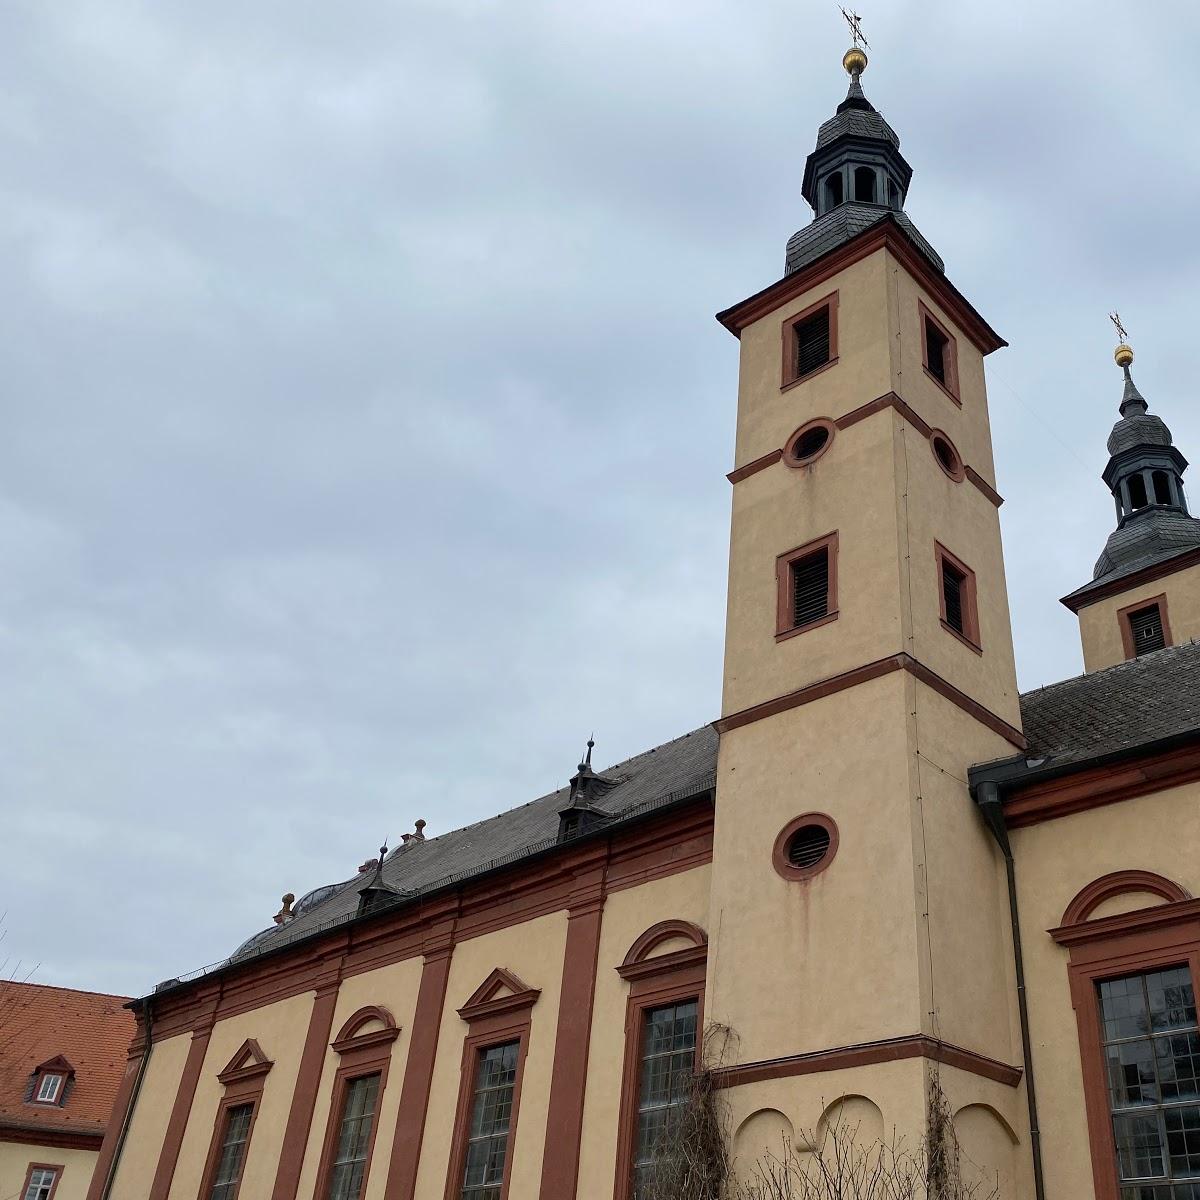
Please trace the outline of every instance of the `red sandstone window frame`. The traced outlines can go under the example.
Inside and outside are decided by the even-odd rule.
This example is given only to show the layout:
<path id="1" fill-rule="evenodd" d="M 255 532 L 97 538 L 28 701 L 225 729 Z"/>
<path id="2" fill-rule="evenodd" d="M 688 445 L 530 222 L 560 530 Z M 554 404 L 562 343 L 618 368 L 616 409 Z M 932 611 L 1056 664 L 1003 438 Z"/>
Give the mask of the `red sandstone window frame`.
<path id="1" fill-rule="evenodd" d="M 778 556 L 776 562 L 777 615 L 775 637 L 778 642 L 832 622 L 838 618 L 838 559 L 839 535 L 837 530 Z M 824 616 L 797 626 L 793 624 L 794 604 L 792 564 L 826 547 L 828 559 L 827 611 Z"/>
<path id="2" fill-rule="evenodd" d="M 274 1064 L 265 1057 L 256 1039 L 247 1039 L 217 1076 L 225 1091 L 218 1105 L 198 1199 L 207 1200 L 213 1189 L 225 1136 L 229 1110 L 248 1104 L 252 1106 L 250 1120 L 246 1135 L 239 1178 L 232 1197 L 238 1196 L 253 1142 L 253 1134 L 267 1075 Z"/>
<path id="3" fill-rule="evenodd" d="M 695 999 L 697 1006 L 696 1063 L 701 1064 L 703 1050 L 707 941 L 704 931 L 689 921 L 666 921 L 652 927 L 638 938 L 617 971 L 629 984 L 624 1032 L 624 1053 L 619 1118 L 614 1200 L 632 1200 L 634 1155 L 639 1102 L 645 1015 L 646 1010 Z M 659 945 L 678 938 L 688 938 L 694 945 L 655 957 L 650 954 Z"/>
<path id="4" fill-rule="evenodd" d="M 1191 972 L 1194 988 L 1200 989 L 1200 900 L 1190 898 L 1182 888 L 1168 880 L 1137 870 L 1109 875 L 1088 886 L 1069 905 L 1060 926 L 1048 932 L 1055 942 L 1069 950 L 1068 981 L 1077 1024 L 1090 1152 L 1092 1160 L 1095 1200 L 1120 1200 L 1120 1186 L 1104 1060 L 1097 985 L 1106 980 L 1186 965 Z M 1152 892 L 1167 898 L 1165 904 L 1108 917 L 1089 919 L 1090 911 L 1107 899 L 1125 892 Z"/>
<path id="5" fill-rule="evenodd" d="M 331 1047 L 341 1060 L 334 1078 L 329 1112 L 318 1170 L 314 1200 L 325 1200 L 330 1187 L 338 1141 L 341 1129 L 348 1086 L 355 1080 L 375 1075 L 380 1076 L 362 1181 L 362 1195 L 366 1196 L 393 1045 L 400 1032 L 388 1010 L 378 1006 L 368 1006 L 356 1011 L 343 1025 Z M 362 1026 L 373 1021 L 382 1021 L 383 1028 L 360 1033 Z"/>
<path id="6" fill-rule="evenodd" d="M 1135 613 L 1153 607 L 1157 607 L 1164 637 L 1164 648 L 1172 646 L 1173 642 L 1169 625 L 1166 594 L 1162 593 L 1156 596 L 1147 598 L 1118 610 L 1117 616 L 1121 633 L 1123 649 L 1126 661 L 1130 661 L 1137 657 L 1135 641 L 1130 618 Z"/>
<path id="7" fill-rule="evenodd" d="M 780 392 L 784 391 L 813 378 L 818 374 L 836 365 L 838 361 L 838 315 L 839 293 L 835 290 L 806 308 L 783 321 L 781 330 L 782 340 L 782 362 Z M 825 363 L 801 375 L 796 372 L 796 357 L 795 330 L 797 326 L 818 313 L 823 308 L 829 309 L 829 357 Z"/>
<path id="8" fill-rule="evenodd" d="M 977 654 L 982 654 L 978 612 L 977 583 L 975 572 L 939 542 L 935 541 L 940 624 L 942 628 Z M 958 631 L 948 620 L 945 593 L 945 566 L 948 562 L 963 578 L 961 597 L 963 621 L 963 632 Z"/>
<path id="9" fill-rule="evenodd" d="M 63 1164 L 32 1162 L 28 1164 L 26 1175 L 20 1191 L 17 1195 L 19 1200 L 23 1200 L 27 1194 L 32 1180 L 34 1170 L 53 1170 L 55 1174 L 47 1200 L 53 1200 L 63 1176 L 65 1169 Z"/>
<path id="10" fill-rule="evenodd" d="M 469 1028 L 462 1047 L 459 1090 L 455 1113 L 453 1138 L 445 1191 L 445 1200 L 459 1200 L 463 1188 L 478 1065 L 482 1052 L 513 1042 L 518 1042 L 517 1059 L 504 1169 L 500 1193 L 501 1200 L 508 1196 L 516 1143 L 524 1069 L 532 1025 L 532 1010 L 540 995 L 540 989 L 531 988 L 505 968 L 496 968 L 458 1012 Z"/>
<path id="11" fill-rule="evenodd" d="M 923 301 L 919 300 L 920 327 L 923 370 L 926 376 L 958 406 L 962 406 L 959 378 L 957 340 L 949 328 L 939 319 Z M 945 384 L 931 371 L 929 363 L 927 325 L 932 325 L 947 341 L 944 366 L 946 379 Z"/>

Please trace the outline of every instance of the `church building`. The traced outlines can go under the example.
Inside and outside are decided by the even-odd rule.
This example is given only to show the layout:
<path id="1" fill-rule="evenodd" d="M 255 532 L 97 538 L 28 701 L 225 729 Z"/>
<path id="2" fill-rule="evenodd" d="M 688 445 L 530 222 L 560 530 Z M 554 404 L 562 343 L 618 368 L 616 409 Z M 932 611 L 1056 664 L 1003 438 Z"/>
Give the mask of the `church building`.
<path id="1" fill-rule="evenodd" d="M 862 91 L 866 55 L 856 46 L 844 56 L 850 90 L 818 132 L 801 184 L 814 218 L 787 242 L 783 277 L 718 314 L 739 347 L 723 695 L 713 723 L 621 763 L 594 767 L 590 744 L 568 788 L 437 838 L 418 829 L 348 880 L 309 891 L 219 965 L 163 984 L 133 1004 L 138 1030 L 87 1200 L 644 1200 L 698 1065 L 712 1082 L 735 1174 L 788 1147 L 810 1157 L 831 1128 L 853 1129 L 860 1147 L 899 1137 L 916 1147 L 947 1117 L 964 1181 L 1010 1200 L 1198 1200 L 1200 1196 L 1200 1034 L 1193 986 L 1200 967 L 1200 544 L 1200 521 L 1189 514 L 1182 481 L 1187 461 L 1132 379 L 1133 350 L 1118 346 L 1104 484 L 1114 497 L 1114 528 L 1089 579 L 1061 601 L 1078 616 L 1086 674 L 1021 695 L 1017 686 L 983 360 L 1006 343 L 948 277 L 940 255 L 904 212 L 913 173 L 895 132 Z"/>

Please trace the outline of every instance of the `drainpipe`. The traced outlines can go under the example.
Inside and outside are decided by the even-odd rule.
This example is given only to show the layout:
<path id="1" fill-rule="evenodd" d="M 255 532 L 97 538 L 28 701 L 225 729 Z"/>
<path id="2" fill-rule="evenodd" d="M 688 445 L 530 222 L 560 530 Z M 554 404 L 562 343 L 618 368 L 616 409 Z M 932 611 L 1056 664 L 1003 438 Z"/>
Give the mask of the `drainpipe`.
<path id="1" fill-rule="evenodd" d="M 1030 1135 L 1036 1200 L 1045 1200 L 1041 1144 L 1031 1046 L 1025 976 L 1016 885 L 1014 861 L 1002 807 L 999 784 L 994 779 L 981 779 L 976 783 L 975 794 L 976 802 L 1004 857 L 1007 881 L 1024 1070 L 1030 1125 Z"/>
<path id="2" fill-rule="evenodd" d="M 149 996 L 145 1001 L 145 1027 L 144 1038 L 145 1048 L 140 1062 L 128 1105 L 125 1112 L 112 1159 L 111 1159 L 99 1200 L 109 1200 L 110 1195 L 145 1075 L 152 1050 L 153 1013 L 152 1008 L 153 1000 Z"/>

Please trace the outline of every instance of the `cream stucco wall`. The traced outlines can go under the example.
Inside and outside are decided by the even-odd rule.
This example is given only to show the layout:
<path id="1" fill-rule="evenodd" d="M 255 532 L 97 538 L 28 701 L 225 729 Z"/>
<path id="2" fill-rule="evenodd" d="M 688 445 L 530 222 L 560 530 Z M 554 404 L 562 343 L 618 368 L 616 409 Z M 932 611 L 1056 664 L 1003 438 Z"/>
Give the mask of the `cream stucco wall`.
<path id="1" fill-rule="evenodd" d="M 1194 894 L 1200 893 L 1200 868 L 1194 851 L 1200 840 L 1200 785 L 1190 784 L 1012 831 L 1012 843 L 1016 862 L 1035 1069 L 1042 1120 L 1047 1191 L 1050 1200 L 1091 1195 L 1092 1177 L 1082 1086 L 1079 1039 L 1068 983 L 1068 951 L 1054 942 L 1046 932 L 1060 925 L 1067 905 L 1082 888 L 1101 876 L 1124 869 L 1148 870 L 1167 877 Z M 1097 916 L 1127 908 L 1118 904 L 1098 911 Z M 1151 905 L 1162 902 L 1156 897 L 1144 897 Z"/>
<path id="2" fill-rule="evenodd" d="M 463 1043 L 471 1029 L 456 1013 L 496 967 L 504 967 L 541 994 L 531 1011 L 531 1025 L 523 1075 L 517 1129 L 509 1149 L 511 1157 L 510 1196 L 537 1196 L 540 1181 L 567 925 L 566 912 L 559 912 L 458 944 L 452 959 L 418 1177 L 418 1200 L 435 1200 L 445 1193 L 461 1074 Z"/>
<path id="3" fill-rule="evenodd" d="M 607 899 L 601 931 L 584 1111 L 584 1128 L 580 1159 L 578 1200 L 612 1200 L 616 1169 L 616 1153 L 627 1003 L 630 985 L 615 972 L 637 937 L 653 924 L 666 919 L 688 920 L 707 930 L 711 872 L 708 865 L 611 894 Z M 658 950 L 663 954 L 676 947 L 664 943 Z"/>
<path id="4" fill-rule="evenodd" d="M 154 1043 L 113 1182 L 110 1200 L 145 1200 L 156 1168 L 171 1110 L 192 1039 L 189 1032 Z"/>
<path id="5" fill-rule="evenodd" d="M 394 1135 L 422 968 L 422 959 L 412 958 L 371 971 L 352 976 L 342 981 L 335 1007 L 330 1036 L 334 1040 L 347 1020 L 361 1008 L 374 1005 L 386 1008 L 392 1015 L 402 1034 L 392 1044 L 387 1077 L 377 1111 L 375 1142 L 364 1200 L 379 1200 L 383 1193 Z M 340 1057 L 327 1047 L 306 1149 L 298 1195 L 311 1195 L 316 1187 L 322 1149 L 330 1116 L 334 1079 L 340 1064 Z"/>
<path id="6" fill-rule="evenodd" d="M 58 1186 L 55 1192 L 55 1200 L 84 1200 L 98 1155 L 92 1151 L 51 1147 L 0 1141 L 0 1199 L 5 1200 L 23 1200 L 22 1188 L 31 1163 L 61 1167 Z"/>
<path id="7" fill-rule="evenodd" d="M 248 1038 L 255 1038 L 266 1057 L 274 1064 L 266 1077 L 243 1170 L 243 1192 L 249 1196 L 270 1195 L 300 1061 L 312 1003 L 311 992 L 217 1022 L 211 1033 L 169 1194 L 169 1200 L 194 1200 L 199 1191 L 215 1127 L 217 1111 L 226 1090 L 217 1077 Z"/>
<path id="8" fill-rule="evenodd" d="M 1165 594 L 1172 644 L 1178 644 L 1200 638 L 1200 565 L 1194 565 L 1099 601 L 1080 610 L 1078 614 L 1085 669 L 1090 672 L 1122 662 L 1126 659 L 1118 614 L 1118 610 Z"/>

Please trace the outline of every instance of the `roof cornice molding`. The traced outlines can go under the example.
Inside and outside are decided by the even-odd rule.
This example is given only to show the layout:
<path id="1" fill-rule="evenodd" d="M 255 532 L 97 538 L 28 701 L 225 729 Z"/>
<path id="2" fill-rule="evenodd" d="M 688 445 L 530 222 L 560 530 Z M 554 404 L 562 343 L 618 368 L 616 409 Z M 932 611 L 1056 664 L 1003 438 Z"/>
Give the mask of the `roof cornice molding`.
<path id="1" fill-rule="evenodd" d="M 1107 582 L 1102 579 L 1082 587 L 1060 599 L 1060 603 L 1075 613 L 1099 601 L 1175 573 L 1200 562 L 1200 547 L 1194 547 Z"/>
<path id="2" fill-rule="evenodd" d="M 741 331 L 784 304 L 880 249 L 891 251 L 984 356 L 1008 344 L 945 276 L 934 270 L 915 243 L 890 212 L 856 236 L 798 271 L 786 276 L 739 303 L 717 314 L 717 320 L 734 335 L 740 337 Z"/>

